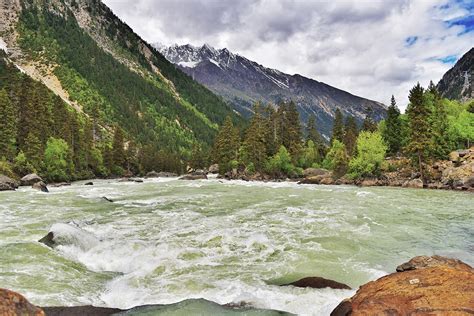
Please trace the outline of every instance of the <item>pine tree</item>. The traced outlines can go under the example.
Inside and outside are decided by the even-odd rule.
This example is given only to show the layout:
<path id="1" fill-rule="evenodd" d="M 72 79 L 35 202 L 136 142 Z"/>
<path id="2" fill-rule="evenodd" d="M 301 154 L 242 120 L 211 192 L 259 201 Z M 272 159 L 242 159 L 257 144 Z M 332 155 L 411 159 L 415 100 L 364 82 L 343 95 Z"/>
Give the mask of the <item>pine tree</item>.
<path id="1" fill-rule="evenodd" d="M 34 95 L 37 92 L 32 83 L 32 81 L 28 76 L 23 76 L 22 80 L 21 80 L 19 85 L 21 88 L 19 92 L 18 103 L 18 122 L 17 141 L 19 150 L 25 152 L 27 151 L 26 140 L 29 134 L 30 134 L 30 130 L 36 123 L 34 115 L 33 101 Z"/>
<path id="2" fill-rule="evenodd" d="M 247 165 L 252 164 L 256 170 L 262 170 L 264 166 L 265 161 L 267 157 L 267 151 L 266 144 L 267 134 L 269 131 L 265 123 L 265 120 L 261 114 L 260 104 L 258 102 L 254 107 L 254 114 L 246 131 L 242 149 L 240 154 L 243 162 Z"/>
<path id="3" fill-rule="evenodd" d="M 126 157 L 124 147 L 124 134 L 122 129 L 118 126 L 116 126 L 112 145 L 112 154 L 114 167 L 124 168 L 125 167 Z M 114 169 L 113 172 L 115 172 Z"/>
<path id="4" fill-rule="evenodd" d="M 25 145 L 26 150 L 24 151 L 26 156 L 28 160 L 36 170 L 41 170 L 43 166 L 42 164 L 43 160 L 44 149 L 44 145 L 38 137 L 31 131 L 27 136 L 25 140 Z"/>
<path id="5" fill-rule="evenodd" d="M 355 152 L 356 145 L 357 139 L 359 133 L 357 123 L 354 117 L 350 116 L 349 115 L 346 119 L 345 125 L 344 138 L 344 143 L 346 147 L 347 153 L 349 156 L 353 156 Z"/>
<path id="6" fill-rule="evenodd" d="M 366 131 L 373 132 L 377 130 L 377 125 L 374 121 L 372 117 L 373 115 L 373 109 L 370 107 L 369 106 L 366 110 L 367 113 L 365 118 L 363 122 L 361 130 L 364 131 Z"/>
<path id="7" fill-rule="evenodd" d="M 413 154 L 416 158 L 421 178 L 424 179 L 423 164 L 430 150 L 431 144 L 431 127 L 428 120 L 431 114 L 430 110 L 424 100 L 424 90 L 418 82 L 409 92 L 409 100 L 410 102 L 407 109 L 407 114 L 409 119 L 410 133 L 410 138 L 408 146 L 409 152 Z"/>
<path id="8" fill-rule="evenodd" d="M 212 152 L 213 152 L 212 161 L 219 164 L 219 171 L 223 173 L 227 172 L 230 168 L 231 162 L 237 159 L 238 152 L 240 144 L 240 138 L 238 130 L 233 126 L 232 119 L 228 115 L 223 124 L 220 128 L 215 140 Z"/>
<path id="9" fill-rule="evenodd" d="M 302 150 L 302 132 L 301 123 L 295 102 L 290 101 L 287 108 L 288 110 L 286 114 L 288 119 L 286 121 L 288 125 L 287 128 L 288 140 L 287 138 L 288 144 L 282 143 L 287 148 L 294 162 L 295 162 L 297 158 L 300 154 Z"/>
<path id="10" fill-rule="evenodd" d="M 395 155 L 400 151 L 402 143 L 402 122 L 400 116 L 400 112 L 396 104 L 394 96 L 392 94 L 391 103 L 388 108 L 386 121 L 386 126 L 383 132 L 383 137 L 388 147 L 388 155 Z"/>
<path id="11" fill-rule="evenodd" d="M 6 91 L 3 88 L 0 92 L 0 155 L 0 159 L 4 158 L 12 162 L 15 157 L 16 153 L 15 143 L 16 144 L 16 112 L 14 107 Z"/>
<path id="12" fill-rule="evenodd" d="M 320 133 L 318 132 L 316 124 L 316 119 L 314 115 L 311 115 L 308 120 L 307 125 L 306 132 L 307 136 L 306 141 L 307 143 L 310 139 L 313 142 L 318 152 L 320 157 L 324 157 L 326 148 L 324 141 Z"/>
<path id="13" fill-rule="evenodd" d="M 192 169 L 196 170 L 197 169 L 203 169 L 207 167 L 208 167 L 208 163 L 206 157 L 207 156 L 205 150 L 197 143 L 196 142 L 193 146 L 191 155 L 191 159 L 189 161 L 189 165 Z"/>
<path id="14" fill-rule="evenodd" d="M 343 117 L 342 113 L 339 108 L 337 110 L 336 108 L 335 116 L 333 124 L 332 135 L 331 140 L 331 144 L 336 140 L 343 142 L 344 134 L 344 130 Z"/>
<path id="15" fill-rule="evenodd" d="M 263 114 L 265 117 L 265 123 L 264 121 L 266 131 L 265 136 L 266 134 L 266 139 L 265 143 L 267 152 L 267 156 L 272 156 L 276 154 L 279 148 L 280 144 L 278 132 L 278 113 L 271 104 L 266 105 L 263 110 Z"/>

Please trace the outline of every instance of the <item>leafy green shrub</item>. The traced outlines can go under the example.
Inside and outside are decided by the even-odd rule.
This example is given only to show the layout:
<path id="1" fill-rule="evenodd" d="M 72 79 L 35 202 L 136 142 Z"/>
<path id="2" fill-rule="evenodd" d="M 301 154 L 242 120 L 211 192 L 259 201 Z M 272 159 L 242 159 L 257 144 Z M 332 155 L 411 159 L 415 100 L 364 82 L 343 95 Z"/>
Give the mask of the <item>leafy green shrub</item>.
<path id="1" fill-rule="evenodd" d="M 70 180 L 70 176 L 72 173 L 72 163 L 69 159 L 70 155 L 69 148 L 68 144 L 62 139 L 58 139 L 52 137 L 48 139 L 44 155 L 45 159 L 45 170 L 46 172 L 45 176 L 48 180 L 57 182 L 66 181 Z"/>
<path id="2" fill-rule="evenodd" d="M 266 171 L 270 174 L 275 176 L 279 176 L 283 175 L 288 176 L 292 175 L 295 171 L 295 167 L 292 163 L 291 155 L 289 153 L 286 148 L 282 145 L 277 153 L 272 157 L 268 161 L 266 165 Z"/>
<path id="3" fill-rule="evenodd" d="M 254 174 L 256 171 L 254 164 L 252 162 L 250 163 L 246 166 L 246 171 L 250 174 Z"/>
<path id="4" fill-rule="evenodd" d="M 362 131 L 358 137 L 357 142 L 357 156 L 352 159 L 349 164 L 349 175 L 352 179 L 380 175 L 381 167 L 384 160 L 387 147 L 383 140 L 382 135 L 378 132 L 372 132 Z"/>
<path id="5" fill-rule="evenodd" d="M 335 138 L 332 145 L 323 162 L 323 167 L 327 169 L 332 170 L 335 178 L 339 178 L 343 176 L 347 171 L 348 161 L 349 158 L 344 144 Z"/>
<path id="6" fill-rule="evenodd" d="M 4 175 L 11 178 L 16 178 L 14 172 L 13 172 L 11 164 L 7 161 L 3 159 L 1 159 L 0 162 L 0 175 Z"/>
<path id="7" fill-rule="evenodd" d="M 35 173 L 36 171 L 35 169 L 28 161 L 25 154 L 21 151 L 20 151 L 14 160 L 14 167 L 13 165 L 14 170 L 19 176 L 23 176 L 31 173 Z"/>
<path id="8" fill-rule="evenodd" d="M 312 140 L 309 140 L 300 157 L 298 160 L 298 164 L 300 167 L 305 169 L 311 167 L 316 164 L 317 164 L 320 158 L 319 152 L 317 148 Z"/>

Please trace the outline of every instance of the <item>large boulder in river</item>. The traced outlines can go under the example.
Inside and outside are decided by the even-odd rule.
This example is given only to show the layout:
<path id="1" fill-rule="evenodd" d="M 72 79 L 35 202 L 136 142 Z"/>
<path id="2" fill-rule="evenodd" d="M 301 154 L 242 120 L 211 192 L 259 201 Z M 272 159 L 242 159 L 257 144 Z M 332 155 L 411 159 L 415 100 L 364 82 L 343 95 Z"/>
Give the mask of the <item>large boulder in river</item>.
<path id="1" fill-rule="evenodd" d="M 41 316 L 45 315 L 44 311 L 30 303 L 27 299 L 20 294 L 6 289 L 0 289 L 0 315 L 12 316 L 15 315 Z"/>
<path id="2" fill-rule="evenodd" d="M 397 267 L 398 272 L 386 276 L 361 286 L 354 296 L 341 302 L 332 312 L 330 316 L 383 315 L 474 315 L 474 269 L 468 265 L 458 260 L 436 256 L 430 257 L 421 255 Z"/>
<path id="3" fill-rule="evenodd" d="M 347 285 L 333 280 L 323 278 L 321 277 L 307 277 L 293 282 L 291 283 L 281 285 L 283 286 L 287 286 L 289 285 L 297 287 L 321 288 L 344 289 L 350 289 L 352 288 Z"/>
<path id="4" fill-rule="evenodd" d="M 30 186 L 38 182 L 39 182 L 43 181 L 43 179 L 35 173 L 30 174 L 26 175 L 20 180 L 22 186 Z"/>
<path id="5" fill-rule="evenodd" d="M 0 175 L 0 191 L 15 190 L 17 187 L 18 189 L 19 183 L 15 180 L 13 179 L 3 175 Z"/>
<path id="6" fill-rule="evenodd" d="M 35 183 L 32 185 L 32 188 L 43 192 L 49 192 L 49 191 L 46 184 L 42 181 Z"/>

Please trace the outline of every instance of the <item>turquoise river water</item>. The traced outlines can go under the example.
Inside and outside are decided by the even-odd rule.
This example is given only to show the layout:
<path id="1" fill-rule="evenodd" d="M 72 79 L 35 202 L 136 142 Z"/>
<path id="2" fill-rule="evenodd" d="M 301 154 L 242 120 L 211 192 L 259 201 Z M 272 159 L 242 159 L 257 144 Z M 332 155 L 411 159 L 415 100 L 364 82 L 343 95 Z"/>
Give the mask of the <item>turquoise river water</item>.
<path id="1" fill-rule="evenodd" d="M 112 180 L 96 180 L 91 187 L 79 182 L 67 187 L 50 188 L 50 193 L 43 193 L 26 187 L 13 192 L 0 192 L 0 287 L 19 291 L 35 304 L 42 306 L 65 305 L 91 305 L 126 308 L 147 304 L 172 304 L 186 299 L 201 298 L 221 304 L 244 302 L 256 308 L 280 310 L 302 315 L 327 315 L 341 300 L 354 294 L 356 290 L 306 289 L 277 285 L 308 276 L 319 276 L 345 283 L 356 289 L 360 285 L 394 271 L 397 265 L 417 255 L 441 254 L 458 258 L 469 264 L 474 264 L 474 194 L 458 192 L 372 187 L 299 185 L 295 183 L 271 183 L 209 180 L 185 181 L 170 179 L 146 179 L 144 183 L 119 182 Z M 37 241 L 52 230 L 59 246 L 51 249 Z M 219 313 L 206 303 L 196 307 L 204 314 Z M 104 201 L 103 196 L 113 199 L 114 203 Z"/>

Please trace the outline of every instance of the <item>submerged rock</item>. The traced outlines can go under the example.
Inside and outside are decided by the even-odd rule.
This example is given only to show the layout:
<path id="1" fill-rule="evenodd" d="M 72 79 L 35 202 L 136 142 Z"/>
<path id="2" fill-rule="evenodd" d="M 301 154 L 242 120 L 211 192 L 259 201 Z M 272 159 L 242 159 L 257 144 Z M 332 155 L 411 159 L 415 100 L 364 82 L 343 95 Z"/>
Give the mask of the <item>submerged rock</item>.
<path id="1" fill-rule="evenodd" d="M 47 235 L 40 239 L 39 242 L 43 243 L 49 247 L 53 248 L 60 245 L 65 246 L 74 246 L 81 249 L 85 251 L 92 248 L 97 245 L 100 241 L 95 235 L 80 228 L 73 224 L 57 223 L 50 228 L 50 230 Z"/>
<path id="2" fill-rule="evenodd" d="M 85 315 L 90 316 L 127 315 L 131 316 L 146 315 L 236 315 L 262 315 L 292 315 L 288 313 L 274 310 L 269 310 L 257 309 L 247 304 L 233 303 L 222 305 L 203 299 L 189 299 L 177 303 L 164 305 L 147 305 L 139 306 L 126 310 L 90 306 L 56 307 L 42 307 L 48 316 L 80 316 Z"/>
<path id="3" fill-rule="evenodd" d="M 21 178 L 20 182 L 22 186 L 30 186 L 38 182 L 42 182 L 43 180 L 42 178 L 35 173 L 30 174 L 26 175 L 22 178 Z"/>
<path id="4" fill-rule="evenodd" d="M 87 182 L 83 184 L 87 186 L 92 186 L 93 184 L 93 182 Z"/>
<path id="5" fill-rule="evenodd" d="M 49 186 L 54 187 L 58 187 L 67 186 L 71 186 L 71 183 L 69 182 L 62 182 L 58 183 L 55 183 Z"/>
<path id="6" fill-rule="evenodd" d="M 321 288 L 344 289 L 350 289 L 352 288 L 347 285 L 333 280 L 323 278 L 321 277 L 307 277 L 291 283 L 281 285 L 286 286 L 291 285 L 297 287 Z"/>
<path id="7" fill-rule="evenodd" d="M 14 190 L 19 187 L 19 183 L 15 180 L 3 175 L 0 175 L 0 191 Z"/>
<path id="8" fill-rule="evenodd" d="M 111 199 L 106 197 L 107 196 L 103 196 L 102 199 L 104 199 L 104 200 L 112 203 L 115 201 Z"/>
<path id="9" fill-rule="evenodd" d="M 90 316 L 106 316 L 113 315 L 118 313 L 123 312 L 123 310 L 114 308 L 110 308 L 90 306 L 73 306 L 69 307 L 42 307 L 47 316 L 81 316 L 85 315 Z"/>
<path id="10" fill-rule="evenodd" d="M 333 311 L 330 316 L 368 315 L 474 315 L 474 269 L 468 265 L 458 260 L 437 256 L 419 256 L 397 267 L 397 272 L 368 283 L 360 287 L 356 294 L 352 298 L 342 301 Z"/>
<path id="11" fill-rule="evenodd" d="M 30 303 L 27 299 L 20 294 L 6 289 L 0 289 L 0 315 L 12 316 L 15 315 L 41 316 L 45 315 L 44 311 Z"/>
<path id="12" fill-rule="evenodd" d="M 42 181 L 38 182 L 37 182 L 32 185 L 32 188 L 43 192 L 49 192 L 49 191 L 46 184 Z"/>
<path id="13" fill-rule="evenodd" d="M 49 232 L 48 234 L 39 240 L 37 241 L 41 243 L 42 243 L 51 248 L 53 248 L 55 245 L 54 238 L 54 234 L 53 232 Z"/>

